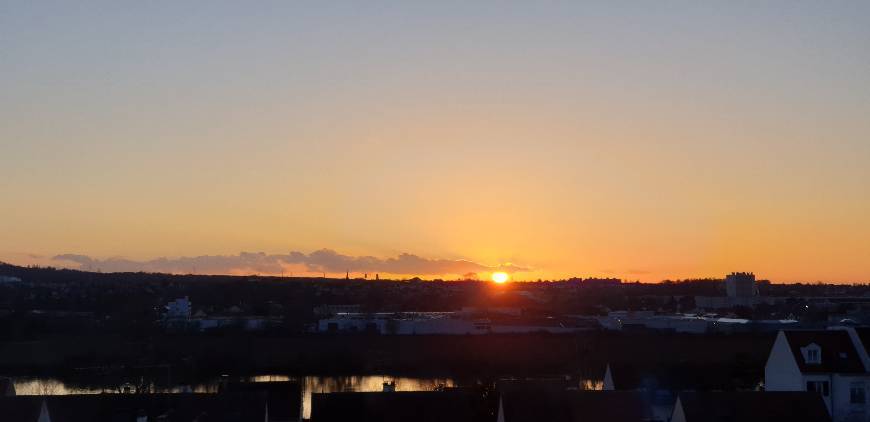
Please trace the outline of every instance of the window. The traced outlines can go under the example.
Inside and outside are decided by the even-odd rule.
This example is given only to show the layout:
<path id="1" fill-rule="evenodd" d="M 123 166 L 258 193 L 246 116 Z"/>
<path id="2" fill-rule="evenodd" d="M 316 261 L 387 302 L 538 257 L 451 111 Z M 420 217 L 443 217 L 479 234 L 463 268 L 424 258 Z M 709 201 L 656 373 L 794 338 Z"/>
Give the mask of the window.
<path id="1" fill-rule="evenodd" d="M 807 364 L 821 364 L 821 349 L 816 343 L 812 343 L 803 348 L 802 346 L 801 350 L 804 358 Z"/>
<path id="2" fill-rule="evenodd" d="M 829 394 L 829 381 L 808 381 L 806 385 L 807 392 L 817 392 L 826 398 Z"/>
<path id="3" fill-rule="evenodd" d="M 866 397 L 864 384 L 859 382 L 855 382 L 850 384 L 850 404 L 864 404 L 866 401 Z"/>

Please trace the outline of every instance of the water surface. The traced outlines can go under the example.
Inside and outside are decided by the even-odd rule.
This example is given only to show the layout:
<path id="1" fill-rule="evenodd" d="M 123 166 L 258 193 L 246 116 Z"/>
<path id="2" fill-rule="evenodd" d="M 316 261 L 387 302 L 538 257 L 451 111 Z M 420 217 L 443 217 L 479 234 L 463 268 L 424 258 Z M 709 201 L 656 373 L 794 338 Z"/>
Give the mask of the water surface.
<path id="1" fill-rule="evenodd" d="M 297 377 L 275 374 L 267 374 L 240 378 L 244 380 L 264 382 L 298 380 L 302 387 L 302 407 L 304 418 L 310 418 L 311 393 L 350 392 L 373 392 L 382 391 L 384 382 L 395 382 L 397 391 L 431 391 L 441 386 L 452 387 L 456 385 L 452 378 L 395 377 L 387 375 L 342 376 L 309 376 Z M 122 385 L 83 386 L 65 382 L 60 379 L 48 377 L 13 377 L 17 395 L 51 395 L 121 393 L 125 390 Z M 158 393 L 178 393 L 185 392 L 208 393 L 217 393 L 222 380 L 222 377 L 216 377 L 205 382 L 191 385 L 178 385 L 168 388 L 151 385 L 148 390 Z"/>

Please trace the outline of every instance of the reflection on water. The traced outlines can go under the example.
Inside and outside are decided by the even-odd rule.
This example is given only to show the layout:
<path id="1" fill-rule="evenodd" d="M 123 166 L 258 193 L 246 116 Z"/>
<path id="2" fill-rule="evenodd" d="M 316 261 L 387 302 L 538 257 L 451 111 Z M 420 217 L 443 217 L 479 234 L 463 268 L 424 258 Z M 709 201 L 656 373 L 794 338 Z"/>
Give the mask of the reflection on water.
<path id="1" fill-rule="evenodd" d="M 394 378 L 382 376 L 352 376 L 350 377 L 304 377 L 303 382 L 303 418 L 310 418 L 311 392 L 324 393 L 346 391 L 369 392 L 382 391 L 384 382 L 395 381 L 396 391 L 430 391 L 440 386 L 453 387 L 455 385 L 452 379 L 444 378 Z"/>
<path id="2" fill-rule="evenodd" d="M 302 384 L 303 398 L 302 405 L 304 418 L 310 418 L 311 393 L 350 392 L 374 392 L 382 390 L 384 382 L 395 381 L 396 391 L 431 391 L 440 386 L 452 387 L 456 385 L 451 378 L 421 378 L 395 377 L 379 375 L 333 377 L 316 376 L 294 377 L 282 375 L 260 375 L 246 378 L 246 380 L 263 382 L 297 380 Z M 53 378 L 18 377 L 14 379 L 15 388 L 18 395 L 55 395 L 117 393 L 123 392 L 123 386 L 86 387 L 67 384 L 60 380 Z M 217 393 L 221 381 L 219 377 L 205 383 L 161 388 L 152 384 L 148 386 L 149 391 L 160 393 L 177 392 Z"/>
<path id="3" fill-rule="evenodd" d="M 600 391 L 604 389 L 604 384 L 603 380 L 599 379 L 584 379 L 580 380 L 580 384 L 579 389 L 582 390 L 591 390 Z"/>
<path id="4" fill-rule="evenodd" d="M 311 393 L 347 392 L 373 392 L 382 391 L 384 382 L 395 381 L 396 391 L 431 391 L 441 386 L 448 387 L 456 386 L 454 380 L 449 378 L 427 378 L 393 377 L 385 375 L 347 376 L 336 377 L 328 376 L 316 376 L 294 377 L 283 375 L 259 375 L 242 378 L 248 381 L 268 382 L 281 381 L 300 381 L 303 393 L 302 404 L 304 418 L 310 418 Z M 79 394 L 123 393 L 123 386 L 80 386 L 69 384 L 54 378 L 14 377 L 15 391 L 20 395 L 56 395 Z M 180 385 L 169 388 L 162 388 L 153 384 L 147 385 L 147 391 L 162 393 L 180 393 L 185 392 L 208 393 L 217 393 L 222 379 L 218 377 L 203 383 L 191 385 Z M 578 388 L 586 390 L 601 390 L 604 383 L 600 380 L 580 380 Z"/>
<path id="5" fill-rule="evenodd" d="M 72 384 L 68 384 L 60 380 L 53 378 L 25 377 L 13 377 L 15 389 L 17 395 L 59 395 L 82 394 L 123 393 L 123 386 L 108 385 L 96 387 L 97 386 L 83 386 Z M 201 384 L 191 385 L 181 385 L 170 388 L 165 388 L 159 387 L 154 384 L 149 385 L 147 391 L 158 393 L 180 393 L 185 392 L 208 393 L 218 393 L 219 381 L 215 381 Z"/>

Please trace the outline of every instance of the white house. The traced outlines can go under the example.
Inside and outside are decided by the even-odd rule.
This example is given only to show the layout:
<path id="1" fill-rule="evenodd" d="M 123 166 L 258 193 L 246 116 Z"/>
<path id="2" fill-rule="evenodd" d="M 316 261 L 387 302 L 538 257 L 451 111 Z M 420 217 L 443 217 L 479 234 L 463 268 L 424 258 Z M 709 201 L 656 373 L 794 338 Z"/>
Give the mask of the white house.
<path id="1" fill-rule="evenodd" d="M 870 384 L 870 364 L 865 347 L 856 331 L 851 328 L 840 327 L 828 330 L 779 331 L 765 366 L 765 391 L 806 391 L 818 393 L 822 398 L 834 422 L 867 421 L 870 414 L 867 395 L 867 389 Z"/>

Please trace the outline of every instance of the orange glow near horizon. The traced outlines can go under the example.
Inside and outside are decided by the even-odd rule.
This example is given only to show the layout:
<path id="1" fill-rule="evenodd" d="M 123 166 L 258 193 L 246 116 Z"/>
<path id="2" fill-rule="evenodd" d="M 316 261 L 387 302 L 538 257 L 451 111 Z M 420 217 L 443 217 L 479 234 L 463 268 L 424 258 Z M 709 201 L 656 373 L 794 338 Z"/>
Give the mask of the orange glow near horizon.
<path id="1" fill-rule="evenodd" d="M 498 284 L 502 284 L 508 281 L 510 277 L 508 273 L 504 272 L 494 272 L 491 276 L 492 281 Z"/>
<path id="2" fill-rule="evenodd" d="M 589 277 L 648 282 L 694 278 L 720 278 L 733 271 L 750 271 L 773 282 L 870 283 L 870 118 L 870 72 L 855 71 L 870 65 L 870 2 L 830 2 L 787 8 L 773 2 L 721 2 L 660 12 L 611 2 L 514 2 L 510 7 L 490 2 L 395 2 L 387 8 L 281 2 L 266 13 L 240 2 L 211 2 L 207 10 L 141 2 L 95 13 L 72 2 L 6 2 L 2 5 L 0 95 L 0 261 L 21 265 L 63 266 L 82 270 L 293 276 L 355 277 L 492 280 L 493 272 L 507 272 L 507 283 Z M 274 261 L 259 254 L 289 255 Z M 230 21 L 234 31 L 219 31 Z M 319 253 L 326 248 L 343 256 Z"/>

